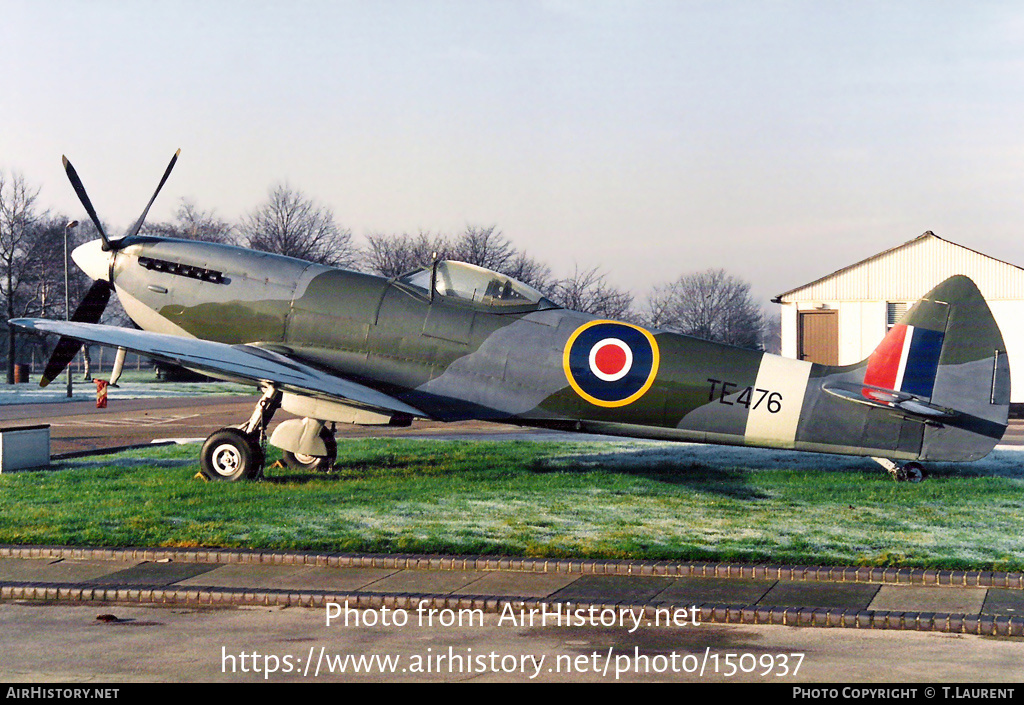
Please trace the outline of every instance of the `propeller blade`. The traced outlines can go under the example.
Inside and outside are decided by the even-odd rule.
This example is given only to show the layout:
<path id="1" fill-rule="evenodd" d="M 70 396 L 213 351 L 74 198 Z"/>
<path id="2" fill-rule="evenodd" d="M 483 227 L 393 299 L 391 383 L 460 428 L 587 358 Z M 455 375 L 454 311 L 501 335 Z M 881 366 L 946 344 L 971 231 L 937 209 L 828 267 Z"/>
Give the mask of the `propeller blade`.
<path id="1" fill-rule="evenodd" d="M 92 285 L 70 319 L 77 322 L 97 323 L 109 301 L 112 288 L 109 282 L 102 280 L 96 280 Z M 42 375 L 40 382 L 40 387 L 45 387 L 53 380 L 60 375 L 78 352 L 82 345 L 81 341 L 61 336 Z"/>
<path id="2" fill-rule="evenodd" d="M 70 320 L 75 322 L 98 323 L 110 298 L 112 286 L 107 280 L 95 280 L 72 315 Z"/>
<path id="3" fill-rule="evenodd" d="M 40 387 L 44 387 L 48 386 L 50 382 L 61 374 L 81 348 L 82 344 L 80 341 L 65 337 L 61 337 L 59 340 L 43 373 L 40 380 Z"/>
<path id="4" fill-rule="evenodd" d="M 81 202 L 94 224 L 103 242 L 103 247 L 104 251 L 109 251 L 111 247 L 111 243 L 99 220 L 83 185 L 77 173 L 66 156 L 62 156 L 64 167 L 70 181 Z"/>
<path id="5" fill-rule="evenodd" d="M 149 210 L 170 174 L 181 151 L 179 148 L 170 161 L 155 191 L 145 209 L 137 221 L 121 240 L 128 238 L 138 234 L 148 214 Z"/>

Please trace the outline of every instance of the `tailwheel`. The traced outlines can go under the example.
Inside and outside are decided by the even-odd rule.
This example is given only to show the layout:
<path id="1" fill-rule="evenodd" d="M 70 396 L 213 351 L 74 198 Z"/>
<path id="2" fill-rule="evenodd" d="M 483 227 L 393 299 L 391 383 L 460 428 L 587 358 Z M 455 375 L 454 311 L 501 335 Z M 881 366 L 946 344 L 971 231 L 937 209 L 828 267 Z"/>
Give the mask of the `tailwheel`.
<path id="1" fill-rule="evenodd" d="M 310 455 L 283 450 L 282 454 L 284 462 L 290 469 L 318 472 L 328 472 L 333 470 L 337 455 L 337 443 L 333 433 L 326 426 L 321 429 L 319 436 L 327 448 L 327 455 L 323 456 Z"/>
<path id="2" fill-rule="evenodd" d="M 915 483 L 923 481 L 926 476 L 924 468 L 920 463 L 913 461 L 900 465 L 894 461 L 884 458 L 874 457 L 872 459 L 881 465 L 890 475 L 896 482 L 911 482 Z"/>
<path id="3" fill-rule="evenodd" d="M 903 466 L 902 470 L 903 474 L 903 479 L 908 482 L 920 482 L 924 480 L 926 476 L 925 470 L 921 464 L 916 462 L 909 462 Z"/>
<path id="4" fill-rule="evenodd" d="M 263 468 L 264 455 L 261 445 L 254 437 L 237 428 L 222 428 L 209 436 L 203 446 L 201 453 L 201 469 L 204 476 L 210 480 L 223 481 L 234 481 L 258 478 Z"/>

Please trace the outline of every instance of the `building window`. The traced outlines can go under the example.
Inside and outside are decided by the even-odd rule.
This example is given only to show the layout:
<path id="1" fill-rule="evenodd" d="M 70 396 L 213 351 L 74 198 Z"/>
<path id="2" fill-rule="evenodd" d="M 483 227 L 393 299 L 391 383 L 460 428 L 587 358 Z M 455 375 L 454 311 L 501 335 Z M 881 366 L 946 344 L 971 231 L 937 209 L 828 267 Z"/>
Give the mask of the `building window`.
<path id="1" fill-rule="evenodd" d="M 901 319 L 906 313 L 908 309 L 908 304 L 905 302 L 887 302 L 886 309 L 886 329 L 887 331 Z"/>

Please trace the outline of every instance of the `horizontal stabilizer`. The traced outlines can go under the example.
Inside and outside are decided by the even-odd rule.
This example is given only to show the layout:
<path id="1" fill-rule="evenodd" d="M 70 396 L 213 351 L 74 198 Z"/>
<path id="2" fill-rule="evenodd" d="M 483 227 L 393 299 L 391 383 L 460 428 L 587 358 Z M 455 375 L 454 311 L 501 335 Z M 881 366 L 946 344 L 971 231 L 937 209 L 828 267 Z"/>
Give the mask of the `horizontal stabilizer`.
<path id="1" fill-rule="evenodd" d="M 855 384 L 830 380 L 822 385 L 823 391 L 842 399 L 871 406 L 888 409 L 901 414 L 924 419 L 950 419 L 957 415 L 957 411 L 933 404 L 928 399 L 909 393 L 867 384 Z"/>

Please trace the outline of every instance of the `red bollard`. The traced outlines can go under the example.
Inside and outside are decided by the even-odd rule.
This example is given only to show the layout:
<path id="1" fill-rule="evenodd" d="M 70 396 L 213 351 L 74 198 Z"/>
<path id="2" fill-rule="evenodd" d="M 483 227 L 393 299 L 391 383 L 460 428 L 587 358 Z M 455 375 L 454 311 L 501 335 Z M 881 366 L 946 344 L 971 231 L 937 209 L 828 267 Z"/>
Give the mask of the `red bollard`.
<path id="1" fill-rule="evenodd" d="M 96 408 L 107 408 L 107 393 L 108 381 L 97 379 L 95 381 L 97 389 L 97 395 Z"/>

